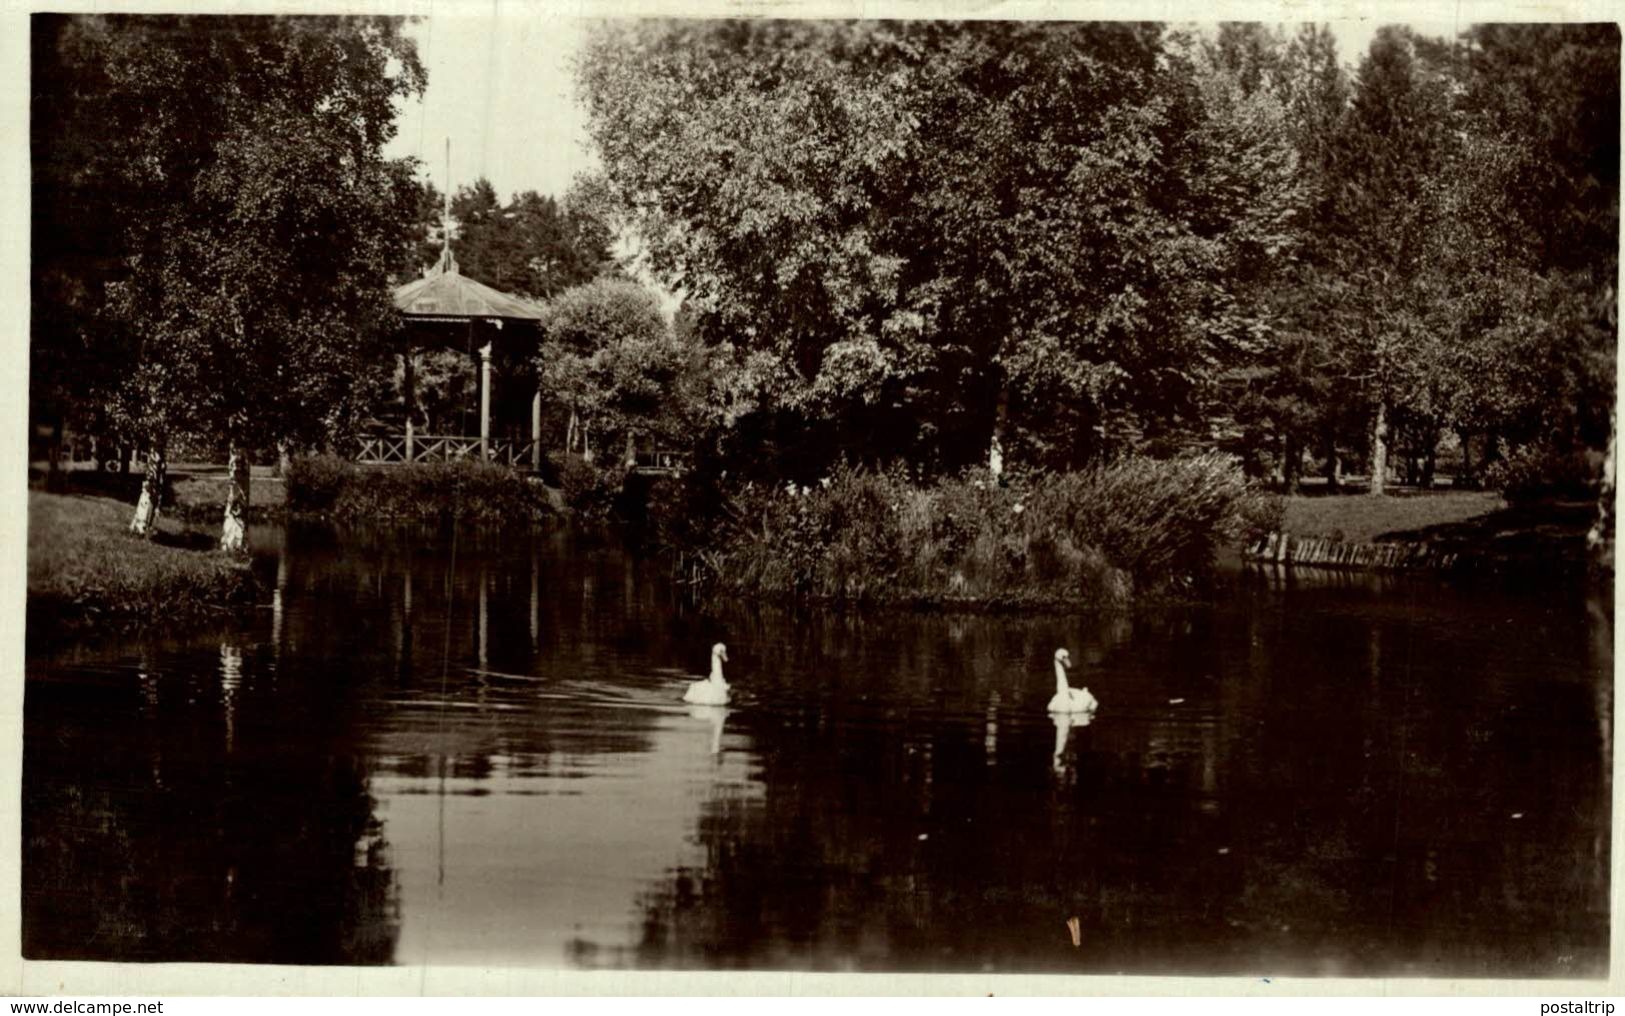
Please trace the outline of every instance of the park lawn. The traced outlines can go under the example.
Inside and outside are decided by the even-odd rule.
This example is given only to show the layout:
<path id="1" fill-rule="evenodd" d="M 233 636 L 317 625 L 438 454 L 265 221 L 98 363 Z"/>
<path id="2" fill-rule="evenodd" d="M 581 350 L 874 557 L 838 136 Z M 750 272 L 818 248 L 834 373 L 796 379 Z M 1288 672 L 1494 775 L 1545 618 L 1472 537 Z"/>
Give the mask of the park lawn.
<path id="1" fill-rule="evenodd" d="M 1373 497 L 1358 495 L 1287 498 L 1283 531 L 1297 537 L 1337 539 L 1352 543 L 1401 542 L 1426 545 L 1468 567 L 1511 574 L 1569 576 L 1587 574 L 1591 561 L 1586 535 L 1597 517 L 1596 500 L 1547 498 L 1509 504 L 1493 492 L 1446 491 Z"/>
<path id="2" fill-rule="evenodd" d="M 229 488 L 229 480 L 225 465 L 204 463 L 171 463 L 168 476 L 173 503 L 165 507 L 186 521 L 201 525 L 213 524 L 217 528 L 221 522 Z M 249 517 L 251 522 L 279 517 L 285 508 L 285 482 L 276 474 L 274 465 L 257 465 L 250 468 Z"/>
<path id="3" fill-rule="evenodd" d="M 247 564 L 215 552 L 208 534 L 185 530 L 171 519 L 161 519 L 157 536 L 149 542 L 127 533 L 133 506 L 111 498 L 29 491 L 27 583 L 30 638 L 49 629 L 100 623 L 158 624 L 223 613 L 255 599 L 259 588 Z"/>
<path id="4" fill-rule="evenodd" d="M 1286 497 L 1282 531 L 1294 537 L 1332 539 L 1353 543 L 1379 542 L 1385 537 L 1446 525 L 1451 525 L 1493 514 L 1506 508 L 1506 503 L 1498 492 L 1446 490 L 1426 493 L 1406 492 L 1376 497 L 1363 494 Z"/>

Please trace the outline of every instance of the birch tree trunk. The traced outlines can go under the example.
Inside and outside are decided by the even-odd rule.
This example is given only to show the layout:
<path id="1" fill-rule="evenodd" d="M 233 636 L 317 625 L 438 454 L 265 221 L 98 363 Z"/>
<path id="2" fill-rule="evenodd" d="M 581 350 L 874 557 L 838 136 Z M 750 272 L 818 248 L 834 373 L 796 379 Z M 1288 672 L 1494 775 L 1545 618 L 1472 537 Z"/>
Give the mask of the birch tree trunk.
<path id="1" fill-rule="evenodd" d="M 1328 436 L 1325 440 L 1324 455 L 1325 455 L 1324 476 L 1329 490 L 1336 491 L 1341 487 L 1341 463 L 1334 438 Z"/>
<path id="2" fill-rule="evenodd" d="M 991 436 L 988 461 L 989 469 L 995 479 L 1001 478 L 1004 472 L 1005 462 L 1005 441 L 1008 421 L 1009 403 L 1009 392 L 1007 386 L 1001 385 L 996 402 L 993 428 Z"/>
<path id="3" fill-rule="evenodd" d="M 636 449 L 634 433 L 629 429 L 626 435 L 624 459 L 626 469 L 630 470 L 636 468 L 637 463 L 636 458 Z"/>
<path id="4" fill-rule="evenodd" d="M 1610 435 L 1604 460 L 1598 501 L 1597 518 L 1587 534 L 1587 545 L 1595 562 L 1604 567 L 1612 569 L 1614 533 L 1613 515 L 1616 484 L 1616 445 L 1617 411 L 1611 412 Z"/>
<path id="5" fill-rule="evenodd" d="M 48 458 L 48 467 L 46 489 L 53 492 L 59 492 L 65 488 L 65 481 L 62 469 L 63 433 L 63 421 L 59 413 L 52 422 L 52 431 L 47 450 Z"/>
<path id="6" fill-rule="evenodd" d="M 594 454 L 590 442 L 590 425 L 585 421 L 581 421 L 580 428 L 582 447 L 582 455 L 583 461 L 589 464 L 593 463 L 594 459 Z"/>
<path id="7" fill-rule="evenodd" d="M 1386 416 L 1386 400 L 1380 400 L 1376 406 L 1372 430 L 1372 448 L 1370 468 L 1370 483 L 1369 492 L 1372 496 L 1385 494 L 1388 453 L 1388 430 Z"/>
<path id="8" fill-rule="evenodd" d="M 1452 488 L 1476 488 L 1477 484 L 1474 477 L 1470 438 L 1470 434 L 1462 429 L 1458 429 L 1457 433 L 1462 455 L 1462 462 L 1460 475 L 1455 478 L 1452 484 Z"/>
<path id="9" fill-rule="evenodd" d="M 130 526 L 130 532 L 144 538 L 150 538 L 156 529 L 160 514 L 162 493 L 164 489 L 167 469 L 165 443 L 159 439 L 148 449 L 141 490 Z"/>
<path id="10" fill-rule="evenodd" d="M 220 549 L 228 553 L 246 554 L 248 550 L 245 518 L 250 496 L 250 479 L 249 462 L 246 449 L 233 442 L 230 446 L 227 472 L 228 476 L 228 487 L 223 519 Z"/>

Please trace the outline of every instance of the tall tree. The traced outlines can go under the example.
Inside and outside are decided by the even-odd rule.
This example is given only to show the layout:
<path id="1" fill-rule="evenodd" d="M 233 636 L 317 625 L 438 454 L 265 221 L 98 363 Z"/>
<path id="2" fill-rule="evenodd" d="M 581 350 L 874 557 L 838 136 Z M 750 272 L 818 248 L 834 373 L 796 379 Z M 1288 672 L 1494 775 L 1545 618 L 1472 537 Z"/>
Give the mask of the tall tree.
<path id="1" fill-rule="evenodd" d="M 224 550 L 242 550 L 251 453 L 282 441 L 317 441 L 340 426 L 380 341 L 397 325 L 387 286 L 389 270 L 400 263 L 412 201 L 409 164 L 385 161 L 380 151 L 394 132 L 394 102 L 423 88 L 424 72 L 398 18 L 321 18 L 85 16 L 71 19 L 57 36 L 58 57 L 79 115 L 52 128 L 69 147 L 78 136 L 95 138 L 94 155 L 73 183 L 112 194 L 105 227 L 117 236 L 117 270 L 102 283 L 98 312 L 102 330 L 130 351 L 114 404 L 148 449 L 149 475 L 135 527 L 150 528 L 166 438 L 177 431 L 204 431 L 227 452 L 231 482 L 220 543 Z"/>
<path id="2" fill-rule="evenodd" d="M 1302 449 L 1314 446 L 1326 457 L 1328 480 L 1338 480 L 1338 449 L 1350 424 L 1340 389 L 1346 387 L 1336 375 L 1335 339 L 1343 266 L 1338 262 L 1334 209 L 1339 179 L 1336 158 L 1351 88 L 1337 52 L 1335 37 L 1323 26 L 1301 25 L 1289 39 L 1256 25 L 1222 26 L 1212 59 L 1254 89 L 1271 93 L 1282 108 L 1284 126 L 1296 156 L 1296 177 L 1302 209 L 1292 223 L 1291 255 L 1265 293 L 1270 324 L 1255 359 L 1232 368 L 1226 393 L 1242 431 L 1239 450 L 1256 469 L 1265 448 L 1279 452 L 1281 481 L 1289 488 L 1296 482 Z"/>
<path id="3" fill-rule="evenodd" d="M 1213 37 L 1203 38 L 1195 71 L 1205 111 L 1200 137 L 1213 139 L 1199 180 L 1203 195 L 1232 227 L 1232 242 L 1243 252 L 1229 289 L 1237 311 L 1245 316 L 1219 367 L 1218 401 L 1206 416 L 1242 428 L 1240 451 L 1250 466 L 1257 467 L 1265 447 L 1277 450 L 1283 482 L 1290 487 L 1317 410 L 1313 385 L 1316 329 L 1301 322 L 1293 285 L 1312 253 L 1314 210 L 1321 201 L 1314 127 L 1306 121 L 1342 98 L 1334 91 L 1329 99 L 1319 99 L 1317 69 L 1303 49 L 1303 41 L 1319 39 L 1311 27 L 1289 44 L 1281 31 L 1257 24 L 1224 24 Z M 1325 54 L 1335 64 L 1335 48 Z"/>
<path id="4" fill-rule="evenodd" d="M 1519 154 L 1506 186 L 1503 221 L 1514 225 L 1527 252 L 1525 264 L 1540 275 L 1546 297 L 1530 296 L 1550 309 L 1543 330 L 1556 344 L 1521 359 L 1524 363 L 1541 356 L 1548 369 L 1536 375 L 1550 391 L 1541 412 L 1508 421 L 1510 435 L 1601 447 L 1613 428 L 1619 219 L 1620 28 L 1615 24 L 1475 25 L 1466 35 L 1469 74 L 1463 102 L 1479 131 Z"/>
<path id="5" fill-rule="evenodd" d="M 571 415 L 567 443 L 573 451 L 577 441 L 584 457 L 591 461 L 595 454 L 593 435 L 602 443 L 619 437 L 630 452 L 639 434 L 657 434 L 671 439 L 682 429 L 686 410 L 682 397 L 692 389 L 686 376 L 699 365 L 694 344 L 678 342 L 663 315 L 656 294 L 629 280 L 601 279 L 565 291 L 550 302 L 544 323 L 547 336 L 537 363 L 547 389 L 560 393 L 568 403 Z"/>
<path id="6" fill-rule="evenodd" d="M 615 270 L 612 233 L 579 190 L 574 189 L 561 200 L 532 191 L 520 192 L 503 204 L 490 181 L 482 178 L 458 190 L 448 204 L 452 239 L 461 273 L 495 288 L 541 300 Z M 413 278 L 438 258 L 443 241 L 447 209 L 438 190 L 428 180 L 416 183 L 417 204 L 413 220 L 414 246 L 403 265 L 402 277 Z"/>
<path id="7" fill-rule="evenodd" d="M 1336 323 L 1336 351 L 1344 377 L 1362 394 L 1370 412 L 1370 492 L 1384 494 L 1397 405 L 1415 364 L 1431 359 L 1437 336 L 1427 327 L 1428 289 L 1422 280 L 1427 224 L 1435 213 L 1429 186 L 1449 163 L 1462 126 L 1452 101 L 1455 87 L 1446 52 L 1406 29 L 1391 26 L 1380 29 L 1360 64 L 1334 157 L 1335 189 L 1329 208 L 1333 228 L 1322 249 L 1336 278 L 1321 280 L 1332 301 L 1342 305 L 1325 319 Z"/>
<path id="8" fill-rule="evenodd" d="M 1216 366 L 1253 339 L 1259 322 L 1245 282 L 1274 256 L 1291 185 L 1291 153 L 1275 130 L 1263 107 L 1204 92 L 1185 57 L 1158 26 L 1121 24 L 647 22 L 603 27 L 590 39 L 580 72 L 593 134 L 612 190 L 647 243 L 651 266 L 669 287 L 687 294 L 707 335 L 773 361 L 757 394 L 847 452 L 883 457 L 904 454 L 954 468 L 974 456 L 1000 466 L 1009 448 L 1054 464 L 1073 463 L 1195 424 L 1212 395 Z"/>
<path id="9" fill-rule="evenodd" d="M 399 284 L 419 278 L 437 262 L 444 244 L 446 224 L 446 204 L 444 194 L 428 179 L 414 179 L 412 186 L 412 206 L 409 227 L 409 241 L 396 268 L 394 281 Z"/>
<path id="10" fill-rule="evenodd" d="M 97 96 L 66 44 L 75 23 L 66 17 L 39 15 L 32 18 L 31 71 L 34 82 L 29 134 L 32 153 L 30 415 L 32 425 L 50 427 L 55 433 L 50 452 L 54 466 L 60 434 L 67 425 L 107 437 L 111 429 L 104 397 L 128 368 L 131 351 L 125 342 L 99 328 L 98 311 L 105 285 L 119 275 L 123 249 L 120 232 L 106 228 L 120 195 L 94 183 L 91 170 L 98 158 L 98 139 L 91 132 L 60 129 L 93 112 Z"/>

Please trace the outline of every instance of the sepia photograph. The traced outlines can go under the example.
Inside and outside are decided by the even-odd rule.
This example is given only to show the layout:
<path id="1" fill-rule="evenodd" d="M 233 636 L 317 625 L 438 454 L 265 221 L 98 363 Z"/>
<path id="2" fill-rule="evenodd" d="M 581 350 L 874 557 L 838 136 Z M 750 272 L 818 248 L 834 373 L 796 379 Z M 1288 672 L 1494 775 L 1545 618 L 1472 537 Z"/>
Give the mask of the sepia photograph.
<path id="1" fill-rule="evenodd" d="M 1610 980 L 1621 29 L 1607 20 L 1123 20 L 960 16 L 818 17 L 448 3 L 407 15 L 79 11 L 27 15 L 27 367 L 13 427 L 26 426 L 26 601 L 20 687 L 19 948 L 24 961 L 541 971 L 985 975 L 1599 982 Z"/>

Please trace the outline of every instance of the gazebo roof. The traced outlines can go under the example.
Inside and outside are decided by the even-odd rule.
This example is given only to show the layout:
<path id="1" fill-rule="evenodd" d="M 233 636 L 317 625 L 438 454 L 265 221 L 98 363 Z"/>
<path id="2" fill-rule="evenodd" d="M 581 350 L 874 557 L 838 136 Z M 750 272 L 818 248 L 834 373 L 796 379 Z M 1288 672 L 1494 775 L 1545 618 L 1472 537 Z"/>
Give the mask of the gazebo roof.
<path id="1" fill-rule="evenodd" d="M 461 275 L 455 260 L 447 246 L 435 267 L 422 278 L 404 284 L 394 291 L 393 298 L 397 307 L 407 319 L 422 321 L 463 322 L 480 319 L 539 321 L 542 315 L 542 306 L 525 298 L 505 293 Z"/>

